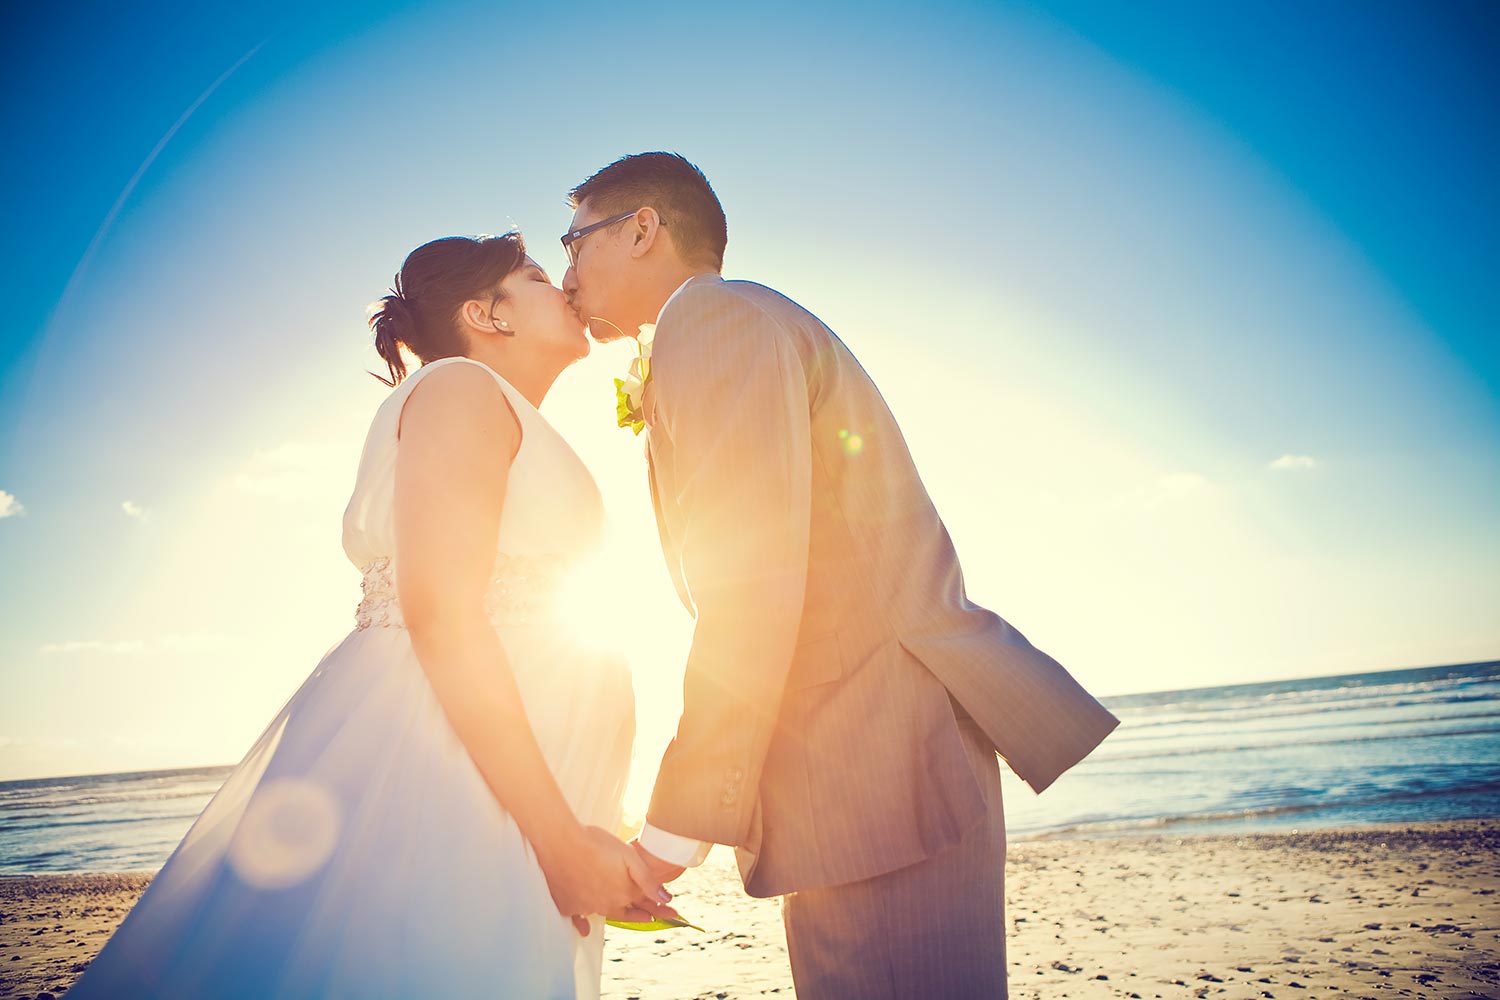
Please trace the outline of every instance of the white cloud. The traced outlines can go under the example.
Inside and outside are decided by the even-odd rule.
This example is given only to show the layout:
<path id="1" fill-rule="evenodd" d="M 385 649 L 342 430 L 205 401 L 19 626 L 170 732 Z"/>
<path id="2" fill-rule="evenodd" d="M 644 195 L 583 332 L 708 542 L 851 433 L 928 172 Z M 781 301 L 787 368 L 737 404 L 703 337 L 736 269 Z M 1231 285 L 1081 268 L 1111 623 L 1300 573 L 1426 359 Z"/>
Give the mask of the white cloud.
<path id="1" fill-rule="evenodd" d="M 1158 476 L 1148 484 L 1137 486 L 1103 501 L 1101 507 L 1106 510 L 1155 510 L 1166 505 L 1184 503 L 1208 496 L 1213 492 L 1213 484 L 1206 476 L 1193 472 L 1174 472 Z"/>
<path id="2" fill-rule="evenodd" d="M 336 461 L 339 456 L 326 444 L 314 444 L 292 441 L 270 449 L 257 452 L 233 478 L 233 484 L 238 490 L 257 496 L 286 500 L 321 496 L 327 487 L 330 467 L 339 467 Z"/>
<path id="3" fill-rule="evenodd" d="M 1284 454 L 1268 464 L 1267 468 L 1272 471 L 1281 471 L 1303 469 L 1317 469 L 1321 464 L 1314 456 L 1304 455 Z"/>
<path id="4" fill-rule="evenodd" d="M 23 514 L 26 510 L 13 495 L 0 489 L 0 519 Z"/>
<path id="5" fill-rule="evenodd" d="M 122 502 L 122 510 L 127 516 L 138 519 L 144 518 L 146 510 L 142 507 L 128 500 Z"/>
<path id="6" fill-rule="evenodd" d="M 89 653 L 109 655 L 135 655 L 150 652 L 204 650 L 222 646 L 231 641 L 229 636 L 207 633 L 193 633 L 183 634 L 171 633 L 152 640 L 131 639 L 127 640 L 76 640 L 43 644 L 38 652 L 45 655 Z"/>
<path id="7" fill-rule="evenodd" d="M 101 653 L 115 655 L 126 655 L 137 654 L 145 651 L 146 644 L 138 640 L 111 641 L 97 640 L 88 640 L 82 641 L 75 640 L 46 644 L 40 647 L 39 653 L 46 655 L 82 653 Z"/>
<path id="8" fill-rule="evenodd" d="M 162 636 L 159 641 L 162 648 L 172 650 L 183 650 L 206 649 L 223 646 L 231 641 L 230 637 L 224 635 L 209 633 L 190 633 L 188 634 L 169 634 Z"/>
<path id="9" fill-rule="evenodd" d="M 1166 474 L 1159 479 L 1155 498 L 1158 502 L 1180 498 L 1203 491 L 1210 485 L 1206 477 L 1196 473 L 1186 472 Z"/>

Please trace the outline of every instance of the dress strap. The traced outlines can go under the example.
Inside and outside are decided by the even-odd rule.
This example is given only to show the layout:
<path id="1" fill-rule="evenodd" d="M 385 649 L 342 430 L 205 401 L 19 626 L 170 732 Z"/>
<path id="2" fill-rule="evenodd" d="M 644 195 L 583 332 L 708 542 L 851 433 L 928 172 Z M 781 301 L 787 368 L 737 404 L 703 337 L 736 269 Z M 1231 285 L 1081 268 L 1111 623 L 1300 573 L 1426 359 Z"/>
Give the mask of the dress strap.
<path id="1" fill-rule="evenodd" d="M 540 413 L 521 392 L 490 366 L 478 360 L 460 355 L 434 361 L 430 365 L 440 365 L 451 361 L 456 362 L 465 362 L 481 367 L 491 375 L 501 387 L 520 420 L 522 411 L 528 411 L 532 414 Z M 423 370 L 430 366 L 424 365 Z"/>
<path id="2" fill-rule="evenodd" d="M 523 447 L 528 436 L 528 425 L 533 416 L 540 416 L 539 411 L 512 385 L 490 366 L 468 356 L 456 355 L 438 359 L 424 364 L 405 380 L 397 390 L 405 389 L 408 397 L 416 381 L 429 371 L 453 362 L 462 362 L 478 366 L 490 374 L 498 384 L 521 431 L 522 442 L 519 447 Z M 394 429 L 398 438 L 400 427 L 400 411 L 404 411 L 406 399 L 402 398 Z"/>

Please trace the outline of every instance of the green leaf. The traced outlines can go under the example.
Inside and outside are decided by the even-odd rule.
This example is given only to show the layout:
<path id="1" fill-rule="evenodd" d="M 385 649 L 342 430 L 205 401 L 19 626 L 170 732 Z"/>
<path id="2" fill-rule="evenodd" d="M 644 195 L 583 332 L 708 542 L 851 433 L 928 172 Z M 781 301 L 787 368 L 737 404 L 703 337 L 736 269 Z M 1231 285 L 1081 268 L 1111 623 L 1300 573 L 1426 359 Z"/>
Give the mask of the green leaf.
<path id="1" fill-rule="evenodd" d="M 647 922 L 634 922 L 609 919 L 605 921 L 608 926 L 635 931 L 656 931 L 686 927 L 703 932 L 702 928 L 683 920 L 664 918 Z"/>
<path id="2" fill-rule="evenodd" d="M 632 420 L 639 416 L 630 403 L 628 396 L 621 387 L 624 383 L 620 380 L 616 380 L 617 386 L 617 402 L 616 413 L 618 426 L 623 427 L 629 426 Z"/>
<path id="3" fill-rule="evenodd" d="M 617 425 L 622 428 L 630 428 L 638 436 L 645 428 L 643 408 L 634 406 L 624 388 L 625 379 L 613 379 L 616 390 L 617 404 L 616 409 Z"/>

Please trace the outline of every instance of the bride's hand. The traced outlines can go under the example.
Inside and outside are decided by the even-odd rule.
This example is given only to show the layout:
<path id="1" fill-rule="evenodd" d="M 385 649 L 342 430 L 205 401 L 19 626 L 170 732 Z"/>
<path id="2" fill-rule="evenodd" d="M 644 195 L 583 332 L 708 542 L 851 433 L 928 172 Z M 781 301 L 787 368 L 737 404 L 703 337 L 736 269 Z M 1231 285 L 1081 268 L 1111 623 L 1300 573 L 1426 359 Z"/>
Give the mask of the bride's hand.
<path id="1" fill-rule="evenodd" d="M 589 933 L 588 914 L 599 913 L 608 918 L 643 922 L 664 917 L 678 918 L 676 911 L 668 905 L 671 895 L 651 874 L 634 848 L 599 827 L 584 827 L 572 844 L 553 845 L 555 849 L 539 857 L 554 903 L 561 914 L 571 918 L 582 936 Z"/>

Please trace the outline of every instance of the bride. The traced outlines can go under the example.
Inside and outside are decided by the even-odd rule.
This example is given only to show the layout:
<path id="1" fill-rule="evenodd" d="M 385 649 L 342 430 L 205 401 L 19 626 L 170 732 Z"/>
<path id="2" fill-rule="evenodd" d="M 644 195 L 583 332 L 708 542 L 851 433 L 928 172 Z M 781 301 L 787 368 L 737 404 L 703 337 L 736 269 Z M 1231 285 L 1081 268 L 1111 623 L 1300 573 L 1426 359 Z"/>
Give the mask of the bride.
<path id="1" fill-rule="evenodd" d="M 605 917 L 642 921 L 676 914 L 634 850 L 615 837 L 635 726 L 630 678 L 621 659 L 574 643 L 555 613 L 559 581 L 598 539 L 603 520 L 600 498 L 587 469 L 536 409 L 560 371 L 589 352 L 584 324 L 513 233 L 496 237 L 438 239 L 413 250 L 370 323 L 394 389 L 374 415 L 343 524 L 343 547 L 364 578 L 353 631 L 327 654 L 238 765 L 68 997 L 598 997 Z M 401 345 L 425 362 L 407 378 Z"/>

